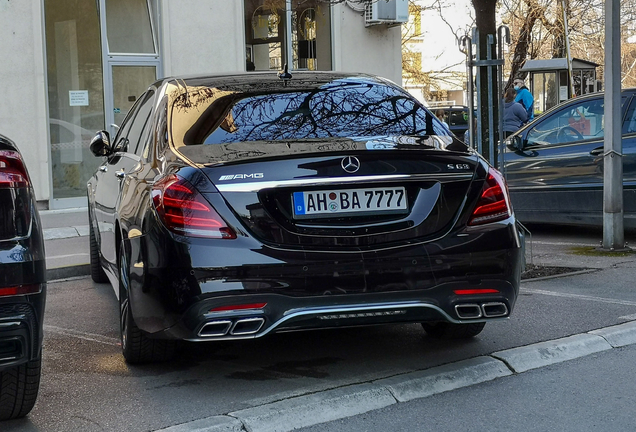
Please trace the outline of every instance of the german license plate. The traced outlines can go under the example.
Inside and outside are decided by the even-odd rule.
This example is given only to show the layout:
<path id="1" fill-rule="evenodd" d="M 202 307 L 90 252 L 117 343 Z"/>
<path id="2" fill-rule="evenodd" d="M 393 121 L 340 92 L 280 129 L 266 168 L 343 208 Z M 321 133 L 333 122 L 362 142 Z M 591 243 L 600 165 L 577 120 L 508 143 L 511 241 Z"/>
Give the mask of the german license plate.
<path id="1" fill-rule="evenodd" d="M 405 187 L 384 187 L 382 188 L 370 188 L 327 190 L 303 192 L 296 192 L 292 194 L 294 209 L 294 217 L 299 219 L 313 217 L 332 217 L 338 215 L 352 215 L 398 213 L 404 213 L 408 211 Z"/>

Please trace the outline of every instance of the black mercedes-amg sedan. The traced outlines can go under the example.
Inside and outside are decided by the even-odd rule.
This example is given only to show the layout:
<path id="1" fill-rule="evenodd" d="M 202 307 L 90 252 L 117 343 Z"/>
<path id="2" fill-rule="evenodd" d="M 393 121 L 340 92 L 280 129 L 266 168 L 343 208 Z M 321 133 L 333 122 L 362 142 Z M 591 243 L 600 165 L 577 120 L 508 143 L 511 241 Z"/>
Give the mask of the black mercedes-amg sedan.
<path id="1" fill-rule="evenodd" d="M 42 230 L 33 189 L 23 158 L 14 142 L 0 134 L 0 421 L 26 416 L 35 404 L 39 388 L 41 367 L 43 318 L 46 292 L 45 254 Z"/>
<path id="2" fill-rule="evenodd" d="M 297 72 L 291 74 L 257 73 L 167 78 L 153 84 L 135 103 L 112 141 L 107 131 L 96 134 L 90 149 L 104 161 L 88 183 L 92 278 L 97 282 L 111 282 L 119 299 L 122 347 L 125 359 L 132 364 L 171 358 L 177 340 L 214 341 L 257 338 L 273 332 L 391 323 L 421 323 L 431 337 L 466 338 L 479 334 L 487 321 L 508 318 L 518 294 L 522 258 L 519 237 L 504 178 L 479 155 L 454 138 L 427 109 L 397 85 L 377 77 L 361 74 Z"/>

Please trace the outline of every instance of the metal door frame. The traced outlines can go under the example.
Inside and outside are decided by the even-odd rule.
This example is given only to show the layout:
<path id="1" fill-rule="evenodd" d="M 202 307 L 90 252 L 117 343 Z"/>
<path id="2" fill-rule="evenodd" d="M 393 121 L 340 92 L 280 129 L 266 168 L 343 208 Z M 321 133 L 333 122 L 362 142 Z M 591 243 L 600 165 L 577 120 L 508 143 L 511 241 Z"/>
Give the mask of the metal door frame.
<path id="1" fill-rule="evenodd" d="M 155 0 L 146 0 L 148 9 L 155 52 L 154 54 L 139 54 L 110 53 L 108 47 L 106 15 L 106 4 L 107 0 L 99 0 L 100 32 L 101 30 L 102 50 L 103 78 L 105 127 L 111 134 L 111 138 L 114 138 L 114 106 L 113 93 L 112 66 L 156 66 L 156 78 L 163 76 L 163 66 L 160 54 L 160 34 L 156 22 L 158 22 L 158 2 Z"/>

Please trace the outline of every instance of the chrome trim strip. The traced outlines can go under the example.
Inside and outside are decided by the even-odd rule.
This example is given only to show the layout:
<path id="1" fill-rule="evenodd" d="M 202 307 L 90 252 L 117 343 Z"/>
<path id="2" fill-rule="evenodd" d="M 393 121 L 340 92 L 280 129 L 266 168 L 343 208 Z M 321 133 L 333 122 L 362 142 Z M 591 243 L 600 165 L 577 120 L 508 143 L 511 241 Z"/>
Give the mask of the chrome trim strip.
<path id="1" fill-rule="evenodd" d="M 325 308 L 292 309 L 286 312 L 285 316 L 273 324 L 260 334 L 241 336 L 226 336 L 214 338 L 217 340 L 229 340 L 252 339 L 259 338 L 268 334 L 284 323 L 294 318 L 309 315 L 343 313 L 351 313 L 375 310 L 418 308 L 432 309 L 438 312 L 449 322 L 456 324 L 461 324 L 471 322 L 483 322 L 487 321 L 486 319 L 472 319 L 468 321 L 455 319 L 449 315 L 439 307 L 431 304 L 419 302 L 401 302 L 399 303 L 366 304 Z M 210 341 L 210 338 L 200 339 L 185 339 L 194 342 Z M 493 319 L 488 321 L 493 321 L 498 319 Z M 501 319 L 508 319 L 507 317 Z"/>
<path id="2" fill-rule="evenodd" d="M 396 181 L 408 179 L 409 180 L 424 180 L 453 181 L 473 178 L 473 172 L 465 174 L 449 173 L 419 174 L 414 175 L 402 174 L 363 176 L 358 176 L 327 178 L 296 179 L 292 180 L 268 181 L 243 183 L 221 184 L 215 181 L 215 185 L 220 192 L 257 192 L 263 189 L 286 187 L 309 186 L 318 186 L 326 184 L 335 185 L 342 185 L 359 183 L 366 184 L 372 181 Z"/>
<path id="3" fill-rule="evenodd" d="M 22 324 L 21 323 L 20 321 L 12 321 L 10 322 L 0 322 L 0 328 L 18 327 Z"/>
<path id="4" fill-rule="evenodd" d="M 18 359 L 23 356 L 10 356 L 8 357 L 0 357 L 0 362 L 4 362 L 13 361 Z"/>

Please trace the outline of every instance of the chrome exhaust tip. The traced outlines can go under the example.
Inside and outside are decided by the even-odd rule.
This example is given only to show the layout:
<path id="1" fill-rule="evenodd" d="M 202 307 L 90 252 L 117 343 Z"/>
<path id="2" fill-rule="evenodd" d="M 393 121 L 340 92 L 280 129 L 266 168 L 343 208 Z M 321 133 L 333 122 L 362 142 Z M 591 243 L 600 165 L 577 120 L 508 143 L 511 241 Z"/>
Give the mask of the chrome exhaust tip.
<path id="1" fill-rule="evenodd" d="M 204 324 L 200 330 L 198 334 L 199 337 L 214 337 L 225 336 L 229 331 L 232 325 L 232 321 L 228 320 L 221 320 L 217 321 L 212 321 Z"/>
<path id="2" fill-rule="evenodd" d="M 488 318 L 500 317 L 508 315 L 508 309 L 505 303 L 499 302 L 491 302 L 489 303 L 485 303 L 480 306 L 483 311 L 483 315 Z"/>
<path id="3" fill-rule="evenodd" d="M 455 309 L 457 316 L 461 319 L 477 319 L 482 317 L 482 310 L 478 304 L 459 304 L 455 305 Z"/>
<path id="4" fill-rule="evenodd" d="M 257 333 L 261 329 L 265 322 L 264 318 L 257 317 L 255 318 L 246 318 L 237 320 L 232 327 L 230 331 L 230 335 L 248 335 Z"/>

